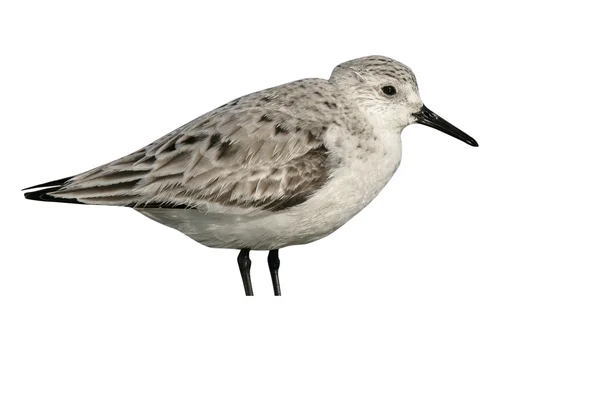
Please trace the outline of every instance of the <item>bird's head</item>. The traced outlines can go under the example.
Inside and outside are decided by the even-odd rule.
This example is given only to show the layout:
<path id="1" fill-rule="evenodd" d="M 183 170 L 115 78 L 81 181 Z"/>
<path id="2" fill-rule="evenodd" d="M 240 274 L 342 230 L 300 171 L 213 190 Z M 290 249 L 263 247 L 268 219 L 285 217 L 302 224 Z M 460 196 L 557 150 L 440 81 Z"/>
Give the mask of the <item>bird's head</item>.
<path id="1" fill-rule="evenodd" d="M 333 70 L 330 81 L 336 85 L 352 103 L 356 105 L 373 125 L 400 132 L 407 126 L 413 123 L 427 125 L 458 139 L 472 146 L 478 146 L 477 142 L 471 137 L 429 110 L 423 103 L 420 97 L 415 76 L 411 70 L 403 64 L 387 57 L 379 56 L 370 56 L 353 60 L 340 64 Z"/>

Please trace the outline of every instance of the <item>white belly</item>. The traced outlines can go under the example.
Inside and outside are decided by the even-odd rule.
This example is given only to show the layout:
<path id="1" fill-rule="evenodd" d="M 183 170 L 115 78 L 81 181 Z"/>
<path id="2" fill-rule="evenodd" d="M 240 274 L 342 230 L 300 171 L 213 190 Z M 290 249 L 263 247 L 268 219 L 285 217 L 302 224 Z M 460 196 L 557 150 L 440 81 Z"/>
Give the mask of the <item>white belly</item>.
<path id="1" fill-rule="evenodd" d="M 141 213 L 158 222 L 178 230 L 200 243 L 210 247 L 239 249 L 266 250 L 277 249 L 292 245 L 305 244 L 322 238 L 335 231 L 370 203 L 390 179 L 400 164 L 401 156 L 401 143 L 396 135 L 392 140 L 382 142 L 379 149 L 361 158 L 351 156 L 345 159 L 344 163 L 335 169 L 327 183 L 307 201 L 290 209 L 277 212 L 260 211 L 253 215 L 225 214 L 206 214 L 195 209 L 186 210 L 176 209 L 138 209 Z"/>

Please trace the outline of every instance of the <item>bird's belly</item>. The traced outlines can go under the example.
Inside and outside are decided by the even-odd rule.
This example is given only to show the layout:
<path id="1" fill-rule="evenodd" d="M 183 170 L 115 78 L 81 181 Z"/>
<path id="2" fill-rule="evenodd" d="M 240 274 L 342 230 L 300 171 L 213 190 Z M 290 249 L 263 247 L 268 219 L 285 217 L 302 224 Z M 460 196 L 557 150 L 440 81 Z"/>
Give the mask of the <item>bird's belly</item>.
<path id="1" fill-rule="evenodd" d="M 279 249 L 290 245 L 307 243 L 325 236 L 333 231 L 315 221 L 314 214 L 310 215 L 306 213 L 266 212 L 259 217 L 237 216 L 221 214 L 206 214 L 196 209 L 137 209 L 139 212 L 157 222 L 175 229 L 183 233 L 194 240 L 209 247 L 220 248 L 263 250 Z"/>

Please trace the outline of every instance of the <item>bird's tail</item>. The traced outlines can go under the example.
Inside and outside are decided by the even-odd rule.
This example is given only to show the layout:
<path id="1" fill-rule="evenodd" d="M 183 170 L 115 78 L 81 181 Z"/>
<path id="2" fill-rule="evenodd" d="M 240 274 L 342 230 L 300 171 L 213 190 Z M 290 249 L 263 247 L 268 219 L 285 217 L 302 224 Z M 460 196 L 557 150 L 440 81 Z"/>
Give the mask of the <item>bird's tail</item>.
<path id="1" fill-rule="evenodd" d="M 23 194 L 25 198 L 31 200 L 50 202 L 56 202 L 76 204 L 84 204 L 75 199 L 63 198 L 55 197 L 51 194 L 62 188 L 67 182 L 74 177 L 67 177 L 69 178 L 64 178 L 23 189 L 25 191 L 29 191 Z M 30 191 L 33 189 L 39 189 L 34 191 Z"/>

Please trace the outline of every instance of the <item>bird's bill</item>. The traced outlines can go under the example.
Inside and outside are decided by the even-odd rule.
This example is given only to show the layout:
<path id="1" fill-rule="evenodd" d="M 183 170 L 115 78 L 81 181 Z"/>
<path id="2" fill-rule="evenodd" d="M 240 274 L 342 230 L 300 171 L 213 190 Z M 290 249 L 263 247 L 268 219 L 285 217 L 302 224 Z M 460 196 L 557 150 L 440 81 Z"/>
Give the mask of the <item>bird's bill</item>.
<path id="1" fill-rule="evenodd" d="M 421 109 L 414 115 L 416 124 L 417 123 L 431 127 L 458 139 L 474 147 L 478 147 L 477 141 L 436 114 L 423 105 Z"/>

